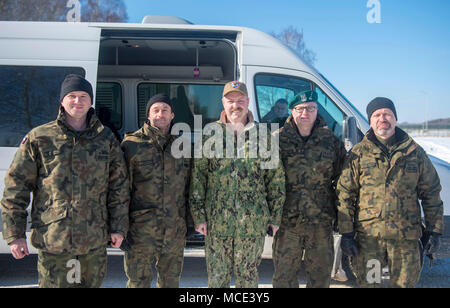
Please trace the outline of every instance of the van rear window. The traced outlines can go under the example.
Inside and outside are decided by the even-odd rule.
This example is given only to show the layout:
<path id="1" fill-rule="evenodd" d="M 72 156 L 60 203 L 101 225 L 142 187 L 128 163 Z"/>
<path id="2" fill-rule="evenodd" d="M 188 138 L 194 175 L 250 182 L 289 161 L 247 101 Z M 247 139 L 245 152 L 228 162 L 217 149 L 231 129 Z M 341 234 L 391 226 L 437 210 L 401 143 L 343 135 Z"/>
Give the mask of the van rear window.
<path id="1" fill-rule="evenodd" d="M 147 117 L 145 113 L 148 100 L 156 94 L 161 93 L 168 94 L 173 103 L 175 116 L 174 123 L 187 123 L 193 130 L 194 126 L 194 115 L 202 115 L 202 126 L 219 119 L 223 106 L 221 101 L 223 90 L 223 85 L 199 84 L 179 84 L 157 83 L 140 83 L 138 86 L 138 124 L 141 128 Z"/>
<path id="2" fill-rule="evenodd" d="M 60 105 L 59 98 L 61 84 L 67 74 L 73 73 L 85 76 L 85 69 L 76 67 L 57 67 L 35 66 L 10 66 L 0 65 L 0 147 L 18 147 L 24 136 L 32 129 L 37 126 L 47 123 L 56 119 Z"/>

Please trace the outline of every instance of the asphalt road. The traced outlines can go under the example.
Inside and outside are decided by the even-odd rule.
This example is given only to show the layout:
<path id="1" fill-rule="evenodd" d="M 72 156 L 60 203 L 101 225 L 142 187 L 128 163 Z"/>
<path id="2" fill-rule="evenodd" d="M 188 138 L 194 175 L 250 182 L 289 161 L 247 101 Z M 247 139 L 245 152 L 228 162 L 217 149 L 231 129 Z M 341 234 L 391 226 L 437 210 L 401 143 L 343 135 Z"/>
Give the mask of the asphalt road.
<path id="1" fill-rule="evenodd" d="M 33 288 L 37 287 L 38 276 L 36 271 L 37 255 L 31 255 L 22 260 L 14 260 L 11 255 L 5 254 L 0 254 L 0 288 Z M 185 259 L 181 282 L 181 288 L 203 288 L 207 287 L 207 281 L 206 266 L 204 257 L 192 256 L 193 254 L 188 254 Z M 426 265 L 423 270 L 422 274 L 418 287 L 422 288 L 433 287 L 450 287 L 450 258 L 444 259 L 437 259 L 431 269 Z M 126 286 L 126 277 L 123 268 L 123 255 L 120 254 L 108 255 L 108 269 L 107 276 L 102 286 L 105 288 L 122 288 Z M 259 282 L 261 288 L 272 288 L 271 282 L 273 273 L 273 264 L 271 259 L 263 259 L 260 266 L 259 271 L 260 275 Z M 353 287 L 352 283 L 332 281 L 332 287 L 341 288 L 349 288 Z M 305 287 L 306 282 L 304 278 L 304 273 L 300 273 L 300 287 Z"/>

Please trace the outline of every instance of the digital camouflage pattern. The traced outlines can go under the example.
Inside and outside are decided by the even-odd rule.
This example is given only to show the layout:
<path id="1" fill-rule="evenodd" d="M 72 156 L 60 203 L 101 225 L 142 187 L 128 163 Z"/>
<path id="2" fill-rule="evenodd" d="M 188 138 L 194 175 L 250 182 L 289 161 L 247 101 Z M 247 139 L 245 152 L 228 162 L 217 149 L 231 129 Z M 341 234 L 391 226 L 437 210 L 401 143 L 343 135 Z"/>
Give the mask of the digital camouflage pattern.
<path id="1" fill-rule="evenodd" d="M 68 253 L 74 255 L 83 255 L 96 248 L 102 247 L 106 248 L 110 233 L 119 233 L 125 236 L 128 230 L 129 185 L 126 167 L 122 152 L 118 143 L 111 131 L 100 123 L 93 109 L 88 112 L 87 129 L 78 135 L 66 122 L 63 108 L 61 107 L 57 120 L 33 129 L 23 140 L 6 175 L 4 194 L 1 204 L 3 225 L 3 236 L 9 245 L 13 240 L 25 238 L 27 211 L 30 200 L 30 192 L 34 193 L 31 210 L 31 242 L 37 249 L 54 254 Z"/>
<path id="2" fill-rule="evenodd" d="M 219 238 L 208 235 L 206 239 L 205 255 L 208 274 L 208 288 L 229 288 L 233 272 L 235 275 L 235 288 L 258 288 L 258 267 L 261 261 L 261 257 L 264 246 L 264 237 L 246 238 Z"/>
<path id="3" fill-rule="evenodd" d="M 262 161 L 271 160 L 262 158 L 258 154 L 257 158 L 249 158 L 249 136 L 257 134 L 258 124 L 253 121 L 253 117 L 249 111 L 249 122 L 241 134 L 245 134 L 245 143 L 241 158 L 237 158 L 236 151 L 233 158 L 202 158 L 194 159 L 194 165 L 192 173 L 190 192 L 190 203 L 192 215 L 196 225 L 206 222 L 208 235 L 220 238 L 226 238 L 231 237 L 236 238 L 265 237 L 267 224 L 280 225 L 282 208 L 285 199 L 285 181 L 284 170 L 279 160 L 273 169 L 261 169 Z M 226 127 L 222 113 L 222 120 L 217 122 L 222 127 L 223 135 L 223 145 L 226 146 Z M 204 141 L 210 137 L 205 135 Z M 235 137 L 235 151 L 237 146 Z"/>
<path id="4" fill-rule="evenodd" d="M 307 280 L 307 287 L 329 287 L 334 254 L 332 229 L 333 223 L 336 218 L 336 183 L 341 171 L 346 152 L 342 142 L 328 129 L 324 121 L 319 114 L 310 136 L 305 142 L 301 137 L 291 114 L 279 132 L 281 156 L 286 176 L 286 201 L 284 205 L 282 223 L 273 243 L 273 255 L 275 271 L 273 281 L 274 287 L 287 287 L 291 288 L 299 286 L 299 272 L 303 254 L 306 268 Z"/>
<path id="5" fill-rule="evenodd" d="M 107 253 L 105 247 L 101 247 L 90 251 L 86 255 L 75 256 L 67 253 L 55 255 L 38 250 L 38 283 L 40 288 L 97 288 L 101 287 L 107 272 Z M 80 262 L 76 266 L 74 262 Z"/>
<path id="6" fill-rule="evenodd" d="M 443 204 L 440 197 L 441 186 L 438 174 L 424 150 L 407 134 L 398 127 L 395 133 L 397 140 L 396 148 L 390 156 L 384 152 L 377 142 L 374 132 L 370 130 L 359 144 L 355 145 L 351 151 L 338 183 L 339 209 L 339 229 L 341 234 L 355 231 L 363 235 L 384 239 L 393 239 L 418 240 L 421 235 L 421 209 L 419 203 L 420 198 L 425 218 L 426 231 L 434 232 L 442 234 L 444 230 L 443 211 Z"/>
<path id="7" fill-rule="evenodd" d="M 181 273 L 183 252 L 187 226 L 189 185 L 191 172 L 191 158 L 174 158 L 171 152 L 171 147 L 175 137 L 171 135 L 164 136 L 159 130 L 145 123 L 143 127 L 134 133 L 126 134 L 122 146 L 129 171 L 131 187 L 130 220 L 130 230 L 128 235 L 132 242 L 131 251 L 126 253 L 125 263 L 127 274 L 130 279 L 128 286 L 150 287 L 151 275 L 151 267 L 147 266 L 156 258 L 160 268 L 158 280 L 158 286 L 167 287 L 173 287 L 178 284 Z M 136 275 L 139 273 L 146 273 L 147 277 Z M 175 283 L 170 277 L 177 277 L 178 281 Z M 164 266 L 166 263 L 172 266 Z"/>

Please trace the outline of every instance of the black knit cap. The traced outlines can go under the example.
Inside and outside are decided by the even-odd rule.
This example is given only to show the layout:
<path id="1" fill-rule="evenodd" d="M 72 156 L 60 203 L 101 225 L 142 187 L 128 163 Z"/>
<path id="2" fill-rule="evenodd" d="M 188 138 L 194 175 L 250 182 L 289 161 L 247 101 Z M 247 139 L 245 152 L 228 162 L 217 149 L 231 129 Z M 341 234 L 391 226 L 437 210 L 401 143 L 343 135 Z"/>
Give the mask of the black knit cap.
<path id="1" fill-rule="evenodd" d="M 398 119 L 397 116 L 396 110 L 394 104 L 390 99 L 382 97 L 378 97 L 374 99 L 368 104 L 366 111 L 367 111 L 367 113 L 369 122 L 372 115 L 376 110 L 384 108 L 388 108 L 389 109 L 394 113 L 396 120 Z"/>
<path id="2" fill-rule="evenodd" d="M 160 102 L 168 104 L 171 108 L 172 112 L 173 112 L 173 106 L 169 96 L 167 94 L 161 93 L 159 94 L 157 94 L 150 98 L 150 99 L 147 104 L 146 109 L 146 114 L 148 118 L 148 116 L 149 110 L 154 103 L 156 103 Z"/>
<path id="3" fill-rule="evenodd" d="M 89 95 L 91 99 L 91 105 L 93 102 L 93 89 L 91 84 L 86 79 L 79 75 L 74 74 L 70 74 L 65 77 L 65 78 L 61 85 L 60 97 L 60 101 L 64 100 L 63 99 L 68 93 L 76 91 L 83 91 L 89 94 Z"/>

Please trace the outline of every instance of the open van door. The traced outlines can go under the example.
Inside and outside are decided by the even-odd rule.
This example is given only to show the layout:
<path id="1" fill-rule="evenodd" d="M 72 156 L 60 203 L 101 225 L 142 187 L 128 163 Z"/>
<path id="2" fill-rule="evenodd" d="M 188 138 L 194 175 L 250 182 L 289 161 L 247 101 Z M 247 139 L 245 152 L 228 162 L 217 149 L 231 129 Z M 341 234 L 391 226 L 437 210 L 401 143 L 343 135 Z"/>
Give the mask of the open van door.
<path id="1" fill-rule="evenodd" d="M 33 128 L 56 119 L 60 103 L 59 100 L 60 86 L 65 76 L 72 73 L 82 75 L 91 82 L 95 90 L 97 74 L 100 34 L 100 29 L 90 27 L 86 24 L 76 23 L 46 23 L 24 22 L 0 22 L 0 77 L 0 131 L 0 197 L 3 193 L 5 174 L 23 137 Z M 8 248 L 0 245 L 0 253 L 10 252 Z M 0 218 L 0 233 L 3 225 Z"/>

